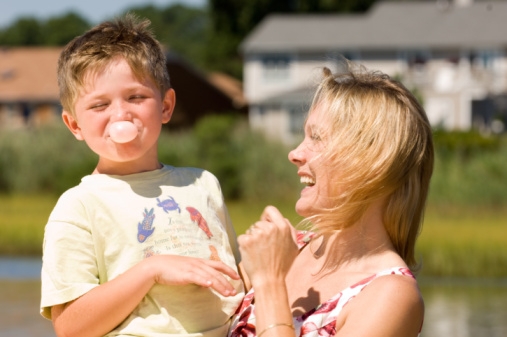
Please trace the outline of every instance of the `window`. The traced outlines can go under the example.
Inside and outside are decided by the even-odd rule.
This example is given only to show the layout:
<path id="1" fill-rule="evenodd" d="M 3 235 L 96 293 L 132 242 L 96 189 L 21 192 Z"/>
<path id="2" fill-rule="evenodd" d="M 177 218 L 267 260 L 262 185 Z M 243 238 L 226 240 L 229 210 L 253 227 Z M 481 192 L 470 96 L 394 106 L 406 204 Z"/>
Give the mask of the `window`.
<path id="1" fill-rule="evenodd" d="M 280 55 L 273 55 L 271 56 L 267 56 L 262 59 L 263 69 L 263 73 L 264 79 L 269 80 L 283 80 L 289 78 L 289 72 L 290 60 L 288 56 Z"/>
<path id="2" fill-rule="evenodd" d="M 478 58 L 481 66 L 486 69 L 494 69 L 495 67 L 495 63 L 500 57 L 500 53 L 494 50 L 482 50 L 478 52 Z"/>

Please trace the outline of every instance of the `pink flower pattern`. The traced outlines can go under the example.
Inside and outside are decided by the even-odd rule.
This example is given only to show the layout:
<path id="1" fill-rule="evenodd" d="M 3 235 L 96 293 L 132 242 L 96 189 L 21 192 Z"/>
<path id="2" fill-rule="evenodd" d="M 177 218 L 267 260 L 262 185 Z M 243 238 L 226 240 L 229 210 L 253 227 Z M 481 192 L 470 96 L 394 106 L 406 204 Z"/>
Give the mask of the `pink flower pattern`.
<path id="1" fill-rule="evenodd" d="M 336 319 L 345 305 L 356 296 L 371 282 L 378 277 L 385 275 L 394 274 L 414 277 L 409 269 L 402 267 L 396 267 L 382 271 L 363 280 L 345 289 L 317 307 L 298 317 L 295 317 L 293 322 L 295 327 L 296 336 L 307 337 L 330 337 L 336 335 Z M 236 313 L 235 318 L 232 323 L 228 337 L 256 337 L 255 322 L 254 290 L 250 289 Z M 298 232 L 297 238 L 300 248 L 307 244 L 313 233 L 307 232 Z"/>

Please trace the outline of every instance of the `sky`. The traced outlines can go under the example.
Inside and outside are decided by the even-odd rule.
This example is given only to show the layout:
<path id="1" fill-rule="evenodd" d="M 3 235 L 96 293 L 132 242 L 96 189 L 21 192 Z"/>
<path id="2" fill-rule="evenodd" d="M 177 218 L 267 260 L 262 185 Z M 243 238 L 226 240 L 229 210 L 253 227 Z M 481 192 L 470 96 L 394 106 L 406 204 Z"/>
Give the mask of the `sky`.
<path id="1" fill-rule="evenodd" d="M 208 0 L 0 0 L 0 29 L 10 25 L 19 18 L 28 16 L 43 20 L 51 17 L 63 15 L 71 11 L 76 12 L 92 24 L 95 24 L 119 14 L 128 8 L 136 6 L 142 6 L 151 4 L 158 7 L 165 7 L 171 4 L 180 3 L 192 6 L 204 6 Z"/>

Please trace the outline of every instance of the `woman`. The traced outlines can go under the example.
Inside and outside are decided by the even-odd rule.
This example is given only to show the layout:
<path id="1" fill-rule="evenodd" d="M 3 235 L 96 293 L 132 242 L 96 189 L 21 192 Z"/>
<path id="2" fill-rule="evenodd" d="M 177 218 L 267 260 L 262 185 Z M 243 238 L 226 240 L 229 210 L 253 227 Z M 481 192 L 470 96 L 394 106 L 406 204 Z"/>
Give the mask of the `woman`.
<path id="1" fill-rule="evenodd" d="M 297 148 L 289 153 L 290 162 L 296 164 L 303 188 L 295 210 L 312 225 L 310 232 L 297 232 L 276 208 L 268 206 L 257 223 L 238 238 L 244 269 L 253 288 L 246 296 L 231 329 L 230 336 L 278 337 L 283 336 L 404 336 L 418 336 L 423 323 L 424 305 L 417 283 L 412 273 L 417 267 L 414 255 L 415 240 L 420 231 L 433 163 L 433 149 L 430 125 L 423 109 L 414 97 L 403 85 L 384 74 L 349 65 L 346 73 L 335 75 L 324 68 L 324 78 L 317 89 L 305 126 L 305 138 Z"/>

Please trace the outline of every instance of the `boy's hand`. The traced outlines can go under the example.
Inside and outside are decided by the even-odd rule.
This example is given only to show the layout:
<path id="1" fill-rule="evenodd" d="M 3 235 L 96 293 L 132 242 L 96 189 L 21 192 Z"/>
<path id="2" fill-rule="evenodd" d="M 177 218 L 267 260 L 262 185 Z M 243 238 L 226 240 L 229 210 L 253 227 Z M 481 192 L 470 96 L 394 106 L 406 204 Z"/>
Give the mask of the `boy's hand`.
<path id="1" fill-rule="evenodd" d="M 232 296 L 236 294 L 236 290 L 224 275 L 226 275 L 235 280 L 239 280 L 240 278 L 237 272 L 222 262 L 191 257 L 172 255 L 155 255 L 147 259 L 155 272 L 154 279 L 156 283 L 166 285 L 181 285 L 194 284 L 213 289 L 223 296 Z"/>

